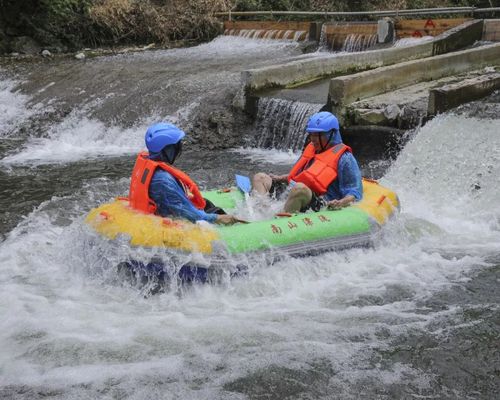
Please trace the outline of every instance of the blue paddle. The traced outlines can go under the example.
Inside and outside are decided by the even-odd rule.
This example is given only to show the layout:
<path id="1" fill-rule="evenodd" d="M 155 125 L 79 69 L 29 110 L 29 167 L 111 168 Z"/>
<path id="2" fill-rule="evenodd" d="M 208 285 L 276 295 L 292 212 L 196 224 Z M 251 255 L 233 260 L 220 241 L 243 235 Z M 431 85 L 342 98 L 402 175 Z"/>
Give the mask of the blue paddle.
<path id="1" fill-rule="evenodd" d="M 251 182 L 249 178 L 249 177 L 236 174 L 235 176 L 237 187 L 244 193 L 249 194 L 251 190 Z"/>

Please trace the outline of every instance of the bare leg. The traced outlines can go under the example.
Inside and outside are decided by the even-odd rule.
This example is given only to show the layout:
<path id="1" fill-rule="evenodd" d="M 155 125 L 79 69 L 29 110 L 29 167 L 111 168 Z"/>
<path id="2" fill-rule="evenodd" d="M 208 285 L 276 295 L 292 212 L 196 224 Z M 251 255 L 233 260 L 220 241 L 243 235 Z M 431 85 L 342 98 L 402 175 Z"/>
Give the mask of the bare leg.
<path id="1" fill-rule="evenodd" d="M 271 177 L 267 174 L 261 172 L 256 174 L 252 177 L 252 194 L 254 194 L 267 195 L 271 189 L 272 181 Z"/>
<path id="2" fill-rule="evenodd" d="M 284 211 L 289 213 L 293 213 L 298 212 L 304 207 L 310 203 L 312 199 L 312 191 L 308 187 L 301 183 L 297 183 L 291 190 L 287 200 L 284 207 Z"/>

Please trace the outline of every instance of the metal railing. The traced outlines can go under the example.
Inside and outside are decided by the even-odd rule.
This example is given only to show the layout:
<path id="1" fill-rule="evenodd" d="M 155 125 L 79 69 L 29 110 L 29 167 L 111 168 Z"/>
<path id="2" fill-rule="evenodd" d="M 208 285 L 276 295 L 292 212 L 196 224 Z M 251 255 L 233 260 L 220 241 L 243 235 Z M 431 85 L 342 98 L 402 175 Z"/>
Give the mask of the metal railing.
<path id="1" fill-rule="evenodd" d="M 485 8 L 467 7 L 449 7 L 447 8 L 433 8 L 417 9 L 397 10 L 375 11 L 345 12 L 325 12 L 303 11 L 238 11 L 220 12 L 214 13 L 215 16 L 226 17 L 231 21 L 233 16 L 296 16 L 333 17 L 375 16 L 378 17 L 396 17 L 403 16 L 426 15 L 461 14 L 470 15 L 494 12 L 500 12 L 500 7 Z"/>

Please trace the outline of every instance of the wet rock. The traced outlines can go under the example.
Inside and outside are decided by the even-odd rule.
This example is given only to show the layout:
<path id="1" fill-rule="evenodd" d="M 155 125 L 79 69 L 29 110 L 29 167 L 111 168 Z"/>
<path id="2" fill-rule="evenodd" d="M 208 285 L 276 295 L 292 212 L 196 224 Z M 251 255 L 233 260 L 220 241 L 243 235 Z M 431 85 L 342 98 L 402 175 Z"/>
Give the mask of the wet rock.
<path id="1" fill-rule="evenodd" d="M 392 43 L 394 39 L 395 28 L 394 27 L 394 21 L 389 18 L 385 18 L 378 21 L 377 34 L 379 43 Z"/>
<path id="2" fill-rule="evenodd" d="M 188 135 L 191 140 L 192 149 L 222 149 L 241 146 L 245 137 L 252 125 L 252 122 L 249 116 L 241 110 L 231 106 L 233 98 L 233 93 L 226 93 L 226 95 L 221 97 L 219 102 L 215 104 L 202 104 L 195 114 L 191 116 L 192 123 L 188 130 Z"/>
<path id="3" fill-rule="evenodd" d="M 399 153 L 401 149 L 410 138 L 404 131 L 397 128 L 377 125 L 357 125 L 343 128 L 342 136 L 345 143 L 355 149 L 357 154 L 362 154 L 366 157 L 375 159 L 382 154 L 394 159 Z"/>
<path id="4" fill-rule="evenodd" d="M 10 40 L 7 35 L 5 35 L 0 29 L 0 54 L 6 54 L 10 52 L 11 51 Z"/>
<path id="5" fill-rule="evenodd" d="M 464 103 L 484 97 L 488 96 L 496 90 L 500 88 L 500 73 L 495 73 L 494 68 L 492 73 L 486 74 L 459 82 L 443 86 L 439 88 L 432 89 L 429 95 L 428 114 L 435 115 L 456 107 Z"/>
<path id="6" fill-rule="evenodd" d="M 315 41 L 305 41 L 300 44 L 301 51 L 304 53 L 310 53 L 314 52 L 318 50 L 318 43 Z"/>
<path id="7" fill-rule="evenodd" d="M 14 28 L 10 26 L 7 26 L 4 30 L 5 34 L 11 37 L 17 36 L 21 35 L 20 34 L 17 29 Z"/>
<path id="8" fill-rule="evenodd" d="M 39 54 L 42 50 L 39 44 L 35 40 L 30 37 L 26 36 L 20 36 L 12 39 L 10 44 L 13 52 L 24 54 L 33 55 Z"/>
<path id="9" fill-rule="evenodd" d="M 401 112 L 401 110 L 398 105 L 394 104 L 389 104 L 384 110 L 384 116 L 390 121 L 394 121 L 400 116 Z"/>
<path id="10" fill-rule="evenodd" d="M 356 109 L 355 112 L 355 125 L 387 125 L 387 118 L 384 113 L 385 109 Z"/>

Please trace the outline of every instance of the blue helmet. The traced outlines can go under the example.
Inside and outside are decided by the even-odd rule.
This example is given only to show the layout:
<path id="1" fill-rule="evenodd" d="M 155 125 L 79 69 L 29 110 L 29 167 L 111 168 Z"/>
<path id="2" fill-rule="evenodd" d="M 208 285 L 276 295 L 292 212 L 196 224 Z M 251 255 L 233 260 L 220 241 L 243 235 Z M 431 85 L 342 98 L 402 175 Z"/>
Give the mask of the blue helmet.
<path id="1" fill-rule="evenodd" d="M 169 145 L 178 143 L 185 135 L 185 133 L 173 124 L 169 123 L 160 122 L 152 125 L 147 129 L 145 136 L 145 142 L 148 149 L 150 153 L 159 153 L 164 147 Z"/>
<path id="2" fill-rule="evenodd" d="M 329 112 L 323 111 L 324 112 L 319 112 L 315 114 L 310 117 L 306 128 L 306 132 L 311 133 L 323 133 L 321 132 L 327 133 L 334 129 L 335 131 L 339 132 L 339 123 L 337 119 L 333 114 Z"/>

